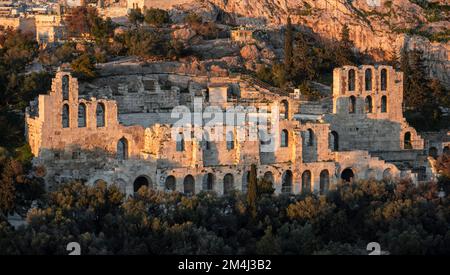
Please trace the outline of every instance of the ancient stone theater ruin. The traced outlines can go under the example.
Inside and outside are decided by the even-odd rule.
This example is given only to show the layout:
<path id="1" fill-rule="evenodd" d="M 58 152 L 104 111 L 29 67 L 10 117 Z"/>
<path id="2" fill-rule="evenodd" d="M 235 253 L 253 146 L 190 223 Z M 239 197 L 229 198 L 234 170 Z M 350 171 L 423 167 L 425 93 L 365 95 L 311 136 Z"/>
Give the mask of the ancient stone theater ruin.
<path id="1" fill-rule="evenodd" d="M 433 179 L 434 175 L 424 146 L 425 142 L 402 116 L 403 74 L 388 66 L 347 66 L 335 69 L 332 92 L 320 102 L 303 101 L 300 93 L 289 93 L 266 85 L 247 75 L 233 74 L 215 76 L 177 71 L 176 66 L 116 64 L 102 67 L 97 78 L 89 82 L 78 81 L 70 72 L 60 69 L 53 80 L 51 91 L 31 102 L 26 115 L 26 134 L 34 156 L 34 164 L 45 179 L 49 189 L 65 182 L 80 180 L 92 184 L 102 181 L 120 186 L 125 193 L 131 194 L 144 185 L 154 189 L 190 193 L 209 191 L 225 194 L 233 190 L 246 190 L 251 165 L 256 163 L 258 176 L 272 182 L 277 193 L 325 192 L 340 180 L 411 178 L 415 182 Z M 177 119 L 173 117 L 173 108 L 183 106 L 195 116 L 195 102 L 201 102 L 204 108 L 213 106 L 222 110 L 237 106 L 250 109 L 257 113 L 264 109 L 269 116 L 277 112 L 278 120 L 268 123 L 267 130 L 275 134 L 265 138 L 258 132 L 256 139 L 244 138 L 251 135 L 252 122 L 246 120 L 238 138 L 238 127 L 229 127 L 222 131 L 207 130 L 197 124 L 172 134 Z M 262 150 L 262 147 L 275 140 L 276 150 Z M 224 136 L 214 140 L 201 138 L 212 134 Z M 201 129 L 200 138 L 194 131 Z M 208 118 L 200 117 L 203 122 Z"/>

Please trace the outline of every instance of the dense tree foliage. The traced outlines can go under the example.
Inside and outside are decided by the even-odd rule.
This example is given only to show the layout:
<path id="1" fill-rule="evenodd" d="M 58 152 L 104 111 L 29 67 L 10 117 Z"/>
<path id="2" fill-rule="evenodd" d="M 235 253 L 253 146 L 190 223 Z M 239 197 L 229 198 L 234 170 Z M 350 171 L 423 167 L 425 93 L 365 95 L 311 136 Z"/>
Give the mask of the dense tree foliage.
<path id="1" fill-rule="evenodd" d="M 98 14 L 96 8 L 80 6 L 75 8 L 71 9 L 67 16 L 65 16 L 65 24 L 67 28 L 68 33 L 73 37 L 85 36 L 93 38 L 98 42 L 102 42 L 104 43 L 107 38 L 112 36 L 114 28 L 113 22 L 109 19 L 103 20 Z"/>
<path id="2" fill-rule="evenodd" d="M 450 123 L 448 117 L 443 117 L 441 107 L 446 108 L 450 108 L 450 94 L 449 90 L 442 86 L 438 79 L 430 79 L 427 74 L 421 51 L 418 50 L 408 51 L 402 51 L 400 64 L 401 69 L 404 73 L 404 94 L 405 104 L 408 110 L 406 117 L 413 126 L 420 130 L 436 130 L 441 128 L 450 127 Z"/>
<path id="3" fill-rule="evenodd" d="M 128 18 L 129 22 L 135 25 L 138 25 L 144 22 L 144 16 L 140 8 L 135 8 L 137 9 L 131 9 L 128 14 Z"/>
<path id="4" fill-rule="evenodd" d="M 292 22 L 290 17 L 288 17 L 288 21 L 287 21 L 285 38 L 284 45 L 284 65 L 286 69 L 287 74 L 290 75 L 290 71 L 292 67 L 293 63 L 293 40 L 294 38 Z"/>
<path id="5" fill-rule="evenodd" d="M 75 76 L 81 80 L 88 80 L 96 78 L 95 58 L 94 56 L 87 54 L 82 54 L 81 56 L 72 61 L 71 66 Z"/>
<path id="6" fill-rule="evenodd" d="M 170 22 L 170 17 L 168 12 L 164 10 L 155 8 L 150 8 L 145 11 L 145 15 L 144 20 L 147 24 L 157 26 L 159 27 Z"/>
<path id="7" fill-rule="evenodd" d="M 7 30 L 0 35 L 0 134 L 0 147 L 11 149 L 22 146 L 24 142 L 23 129 L 23 114 L 24 108 L 28 105 L 30 100 L 34 98 L 40 93 L 48 91 L 51 77 L 48 73 L 42 72 L 32 72 L 24 75 L 25 68 L 37 57 L 38 51 L 37 44 L 32 37 L 19 31 Z"/>
<path id="8" fill-rule="evenodd" d="M 344 26 L 341 36 L 341 40 L 337 41 L 328 41 L 322 40 L 313 33 L 305 31 L 296 31 L 289 21 L 286 27 L 284 52 L 285 50 L 284 62 L 281 64 L 276 64 L 271 67 L 260 67 L 257 73 L 257 77 L 262 80 L 278 87 L 288 88 L 299 87 L 310 87 L 309 82 L 316 81 L 331 85 L 331 77 L 333 68 L 338 66 L 349 65 L 358 63 L 359 57 L 354 48 L 353 42 L 350 40 L 348 27 Z"/>
<path id="9" fill-rule="evenodd" d="M 68 184 L 49 194 L 45 205 L 31 210 L 27 216 L 28 226 L 14 230 L 5 222 L 0 223 L 0 252 L 11 254 L 67 254 L 65 248 L 68 242 L 76 241 L 82 245 L 82 254 L 282 254 L 367 254 L 366 247 L 369 242 L 378 241 L 381 245 L 382 250 L 394 254 L 448 254 L 450 246 L 450 233 L 448 226 L 450 219 L 449 197 L 439 199 L 437 185 L 432 183 L 416 186 L 405 180 L 396 184 L 371 180 L 351 183 L 340 183 L 324 197 L 313 194 L 294 196 L 262 194 L 257 197 L 255 218 L 251 218 L 246 197 L 238 192 L 221 197 L 209 192 L 187 197 L 177 193 L 162 193 L 143 187 L 132 197 L 127 198 L 114 186 L 107 187 L 106 183 L 101 183 L 94 187 L 88 187 L 80 183 Z"/>

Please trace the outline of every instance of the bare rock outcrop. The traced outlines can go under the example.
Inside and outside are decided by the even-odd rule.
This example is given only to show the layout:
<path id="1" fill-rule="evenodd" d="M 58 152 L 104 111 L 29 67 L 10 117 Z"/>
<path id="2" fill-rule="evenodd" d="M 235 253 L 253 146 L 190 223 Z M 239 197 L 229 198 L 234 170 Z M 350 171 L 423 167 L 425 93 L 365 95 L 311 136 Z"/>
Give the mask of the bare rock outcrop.
<path id="1" fill-rule="evenodd" d="M 295 24 L 305 26 L 325 38 L 330 39 L 339 39 L 343 26 L 348 25 L 350 29 L 350 36 L 359 51 L 371 55 L 377 62 L 399 56 L 402 48 L 412 49 L 419 48 L 423 51 L 425 60 L 430 76 L 439 78 L 445 85 L 450 86 L 450 79 L 449 42 L 433 42 L 427 37 L 409 34 L 408 30 L 417 29 L 431 35 L 448 32 L 449 23 L 449 14 L 443 10 L 440 15 L 443 19 L 439 20 L 429 18 L 429 11 L 409 0 L 380 0 L 374 1 L 360 0 L 227 0 L 164 0 L 164 7 L 173 9 L 179 13 L 193 11 L 199 13 L 208 20 L 222 21 L 225 17 L 236 24 L 241 25 L 250 24 L 278 28 L 286 23 L 289 16 Z M 434 0 L 433 2 L 449 5 L 447 0 Z"/>

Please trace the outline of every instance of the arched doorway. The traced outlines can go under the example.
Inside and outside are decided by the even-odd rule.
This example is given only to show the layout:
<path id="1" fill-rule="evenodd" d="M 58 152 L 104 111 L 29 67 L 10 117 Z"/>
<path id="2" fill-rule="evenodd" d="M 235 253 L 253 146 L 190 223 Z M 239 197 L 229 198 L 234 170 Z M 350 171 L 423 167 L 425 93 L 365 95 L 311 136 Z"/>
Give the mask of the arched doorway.
<path id="1" fill-rule="evenodd" d="M 354 179 L 354 173 L 352 169 L 350 168 L 348 168 L 344 170 L 343 171 L 341 174 L 341 179 L 347 182 L 352 182 Z"/>
<path id="2" fill-rule="evenodd" d="M 292 193 L 292 182 L 293 176 L 291 171 L 289 170 L 288 170 L 283 174 L 282 179 L 282 193 Z"/>
<path id="3" fill-rule="evenodd" d="M 223 185 L 223 191 L 225 195 L 228 194 L 230 194 L 234 189 L 234 176 L 231 174 L 227 174 L 224 176 Z"/>
<path id="4" fill-rule="evenodd" d="M 175 191 L 176 189 L 176 180 L 174 176 L 170 176 L 166 178 L 165 183 L 165 190 L 168 191 Z"/>
<path id="5" fill-rule="evenodd" d="M 204 176 L 203 181 L 203 185 L 202 187 L 204 191 L 214 191 L 215 180 L 215 176 L 211 173 L 208 173 L 208 174 Z"/>
<path id="6" fill-rule="evenodd" d="M 329 189 L 329 185 L 330 181 L 329 172 L 328 170 L 322 170 L 320 174 L 320 189 L 319 191 L 321 195 L 325 194 Z"/>
<path id="7" fill-rule="evenodd" d="M 144 176 L 140 176 L 136 178 L 133 184 L 133 189 L 134 193 L 138 192 L 140 188 L 144 186 L 149 187 L 151 187 L 151 181 L 148 177 Z"/>
<path id="8" fill-rule="evenodd" d="M 308 170 L 307 170 L 303 172 L 302 177 L 302 193 L 310 193 L 311 191 L 311 172 Z"/>
<path id="9" fill-rule="evenodd" d="M 184 179 L 183 185 L 184 189 L 184 194 L 188 195 L 192 195 L 195 194 L 195 180 L 192 175 L 187 175 Z"/>

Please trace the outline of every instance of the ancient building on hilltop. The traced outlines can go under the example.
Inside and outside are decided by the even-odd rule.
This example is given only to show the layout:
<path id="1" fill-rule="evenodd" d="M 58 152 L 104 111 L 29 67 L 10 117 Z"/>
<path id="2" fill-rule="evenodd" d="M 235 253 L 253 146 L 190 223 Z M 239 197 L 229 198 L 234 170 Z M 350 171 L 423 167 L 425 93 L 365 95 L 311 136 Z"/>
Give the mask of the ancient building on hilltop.
<path id="1" fill-rule="evenodd" d="M 414 182 L 434 179 L 428 159 L 424 141 L 402 116 L 403 74 L 387 66 L 338 67 L 334 72 L 333 92 L 329 99 L 329 106 L 324 106 L 312 115 L 308 115 L 308 102 L 304 102 L 297 96 L 266 86 L 249 76 L 235 75 L 224 77 L 180 73 L 173 69 L 149 65 L 128 67 L 116 64 L 109 70 L 104 68 L 97 79 L 88 83 L 81 83 L 68 72 L 60 70 L 53 80 L 51 93 L 37 97 L 26 110 L 26 135 L 35 157 L 34 164 L 41 173 L 50 189 L 61 183 L 80 180 L 93 184 L 101 180 L 119 186 L 128 194 L 132 194 L 143 185 L 156 189 L 195 193 L 205 190 L 225 194 L 233 190 L 246 191 L 251 164 L 257 164 L 258 175 L 273 183 L 276 193 L 325 192 L 340 180 L 411 178 Z M 247 110 L 241 124 L 232 116 L 232 127 L 206 127 L 222 125 L 221 121 L 212 122 L 212 117 L 201 113 L 208 108 L 221 111 L 227 117 L 226 109 Z M 179 118 L 173 116 L 173 110 L 181 105 L 189 113 L 189 123 L 183 123 L 184 128 L 177 129 Z M 250 119 L 256 114 L 263 114 L 268 120 L 266 132 L 260 130 L 261 121 Z M 449 143 L 437 143 L 441 153 Z"/>

